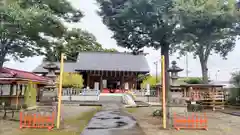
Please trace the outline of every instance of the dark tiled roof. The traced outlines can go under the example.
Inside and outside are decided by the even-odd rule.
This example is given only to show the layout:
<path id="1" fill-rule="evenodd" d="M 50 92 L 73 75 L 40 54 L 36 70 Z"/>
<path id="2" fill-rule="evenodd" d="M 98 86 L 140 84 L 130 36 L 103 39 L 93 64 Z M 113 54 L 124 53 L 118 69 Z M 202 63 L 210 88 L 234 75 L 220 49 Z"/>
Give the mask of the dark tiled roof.
<path id="1" fill-rule="evenodd" d="M 78 70 L 98 70 L 117 71 L 134 71 L 145 72 L 149 72 L 149 68 L 148 64 L 144 55 L 134 55 L 127 53 L 111 53 L 97 52 L 93 53 L 85 52 L 80 52 L 78 56 L 76 68 Z"/>
<path id="2" fill-rule="evenodd" d="M 68 62 L 64 63 L 64 71 L 67 72 L 74 72 L 77 70 L 92 70 L 111 71 L 128 71 L 145 72 L 149 72 L 150 70 L 146 59 L 144 55 L 134 55 L 126 53 L 104 52 L 80 52 L 77 59 L 77 62 Z M 45 73 L 48 71 L 43 68 L 43 66 L 47 63 L 43 63 L 33 70 L 34 73 Z M 59 66 L 59 62 L 54 63 Z"/>
<path id="3" fill-rule="evenodd" d="M 67 72 L 73 72 L 76 70 L 74 68 L 76 64 L 75 62 L 65 62 L 64 65 L 64 71 Z M 36 67 L 33 71 L 35 73 L 47 73 L 48 71 L 47 70 L 43 68 L 48 62 L 43 62 L 42 64 Z M 54 64 L 56 64 L 60 69 L 60 63 L 58 62 L 54 62 Z M 59 72 L 59 70 L 55 71 L 58 72 Z"/>

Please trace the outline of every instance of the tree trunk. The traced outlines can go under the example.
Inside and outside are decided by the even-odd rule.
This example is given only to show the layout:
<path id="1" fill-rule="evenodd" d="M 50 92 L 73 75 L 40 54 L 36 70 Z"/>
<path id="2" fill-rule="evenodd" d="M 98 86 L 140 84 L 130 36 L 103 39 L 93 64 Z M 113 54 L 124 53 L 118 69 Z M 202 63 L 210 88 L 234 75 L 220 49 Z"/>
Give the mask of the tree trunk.
<path id="1" fill-rule="evenodd" d="M 207 64 L 207 60 L 204 60 L 204 59 L 200 57 L 200 61 L 202 74 L 202 79 L 204 84 L 208 84 L 208 71 Z"/>
<path id="2" fill-rule="evenodd" d="M 167 44 L 162 45 L 161 50 L 161 55 L 164 55 L 165 59 L 165 82 L 166 94 L 165 92 L 166 96 L 165 94 L 166 104 L 166 108 L 167 106 L 166 111 L 167 117 L 170 116 L 171 112 L 170 111 L 170 103 L 172 99 L 171 98 L 170 85 L 169 80 L 170 82 L 169 77 L 169 72 L 167 72 L 169 68 L 169 44 L 165 43 Z M 167 119 L 167 128 L 170 128 L 171 124 L 171 120 L 169 119 Z"/>
<path id="3" fill-rule="evenodd" d="M 0 70 L 2 68 L 4 63 L 4 58 L 2 59 L 1 57 L 0 60 Z"/>
<path id="4" fill-rule="evenodd" d="M 0 68 L 2 68 L 5 61 L 6 54 L 3 53 L 5 52 L 0 52 Z"/>
<path id="5" fill-rule="evenodd" d="M 6 56 L 7 54 L 7 50 L 5 46 L 8 46 L 0 41 L 0 48 L 1 46 L 0 51 L 0 68 L 2 68 L 5 61 Z"/>

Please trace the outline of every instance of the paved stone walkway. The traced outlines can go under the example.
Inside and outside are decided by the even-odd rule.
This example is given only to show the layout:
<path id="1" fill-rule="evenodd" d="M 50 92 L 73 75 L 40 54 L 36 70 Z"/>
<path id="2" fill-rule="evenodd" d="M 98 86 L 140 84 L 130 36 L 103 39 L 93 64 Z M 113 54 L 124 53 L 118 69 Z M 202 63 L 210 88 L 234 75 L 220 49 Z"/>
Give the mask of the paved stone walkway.
<path id="1" fill-rule="evenodd" d="M 82 135 L 145 135 L 141 128 L 138 126 L 136 120 L 132 117 L 130 116 L 126 113 L 122 111 L 121 110 L 121 104 L 119 103 L 113 103 L 109 102 L 111 103 L 105 103 L 104 102 L 102 111 L 99 112 L 95 114 L 95 115 L 89 123 L 89 124 L 81 134 Z"/>

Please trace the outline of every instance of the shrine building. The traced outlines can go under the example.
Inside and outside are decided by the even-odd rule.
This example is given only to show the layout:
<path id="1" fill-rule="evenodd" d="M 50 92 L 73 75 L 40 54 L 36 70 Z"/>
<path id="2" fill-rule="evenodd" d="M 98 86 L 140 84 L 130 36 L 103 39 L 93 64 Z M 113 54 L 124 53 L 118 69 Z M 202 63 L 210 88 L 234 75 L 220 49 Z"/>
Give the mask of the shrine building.
<path id="1" fill-rule="evenodd" d="M 140 83 L 138 79 L 138 75 L 144 75 L 149 74 L 150 70 L 149 66 L 144 54 L 134 55 L 129 53 L 117 52 L 80 52 L 76 61 L 74 62 L 64 62 L 64 72 L 71 72 L 71 73 L 75 72 L 79 73 L 83 76 L 84 82 L 84 88 L 88 87 L 91 89 L 107 90 L 110 89 L 140 89 Z M 44 62 L 37 67 L 32 71 L 37 74 L 45 75 L 49 72 L 43 68 L 48 62 Z M 60 67 L 60 62 L 53 62 L 59 67 Z M 57 70 L 55 74 L 59 74 L 59 70 Z"/>

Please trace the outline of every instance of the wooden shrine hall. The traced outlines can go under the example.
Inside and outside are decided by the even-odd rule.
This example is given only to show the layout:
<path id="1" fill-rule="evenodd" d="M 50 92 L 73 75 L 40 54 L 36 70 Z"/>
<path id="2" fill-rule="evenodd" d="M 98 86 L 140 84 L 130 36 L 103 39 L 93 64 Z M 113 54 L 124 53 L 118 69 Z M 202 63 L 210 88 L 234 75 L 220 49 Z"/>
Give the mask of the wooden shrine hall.
<path id="1" fill-rule="evenodd" d="M 88 87 L 91 89 L 97 89 L 101 90 L 106 89 L 130 89 L 134 88 L 136 89 L 140 87 L 141 82 L 137 82 L 137 76 L 141 74 L 147 74 L 151 72 L 144 54 L 134 55 L 129 53 L 115 52 L 80 52 L 76 61 L 77 62 L 64 62 L 64 72 L 76 72 L 80 73 L 83 77 L 84 81 L 84 88 Z M 35 69 L 34 68 L 33 72 L 39 74 L 46 75 L 48 71 L 43 68 L 48 62 L 44 62 Z M 58 62 L 53 62 L 59 67 L 60 63 Z M 58 75 L 59 70 L 55 71 Z"/>

